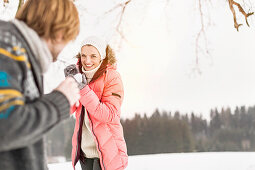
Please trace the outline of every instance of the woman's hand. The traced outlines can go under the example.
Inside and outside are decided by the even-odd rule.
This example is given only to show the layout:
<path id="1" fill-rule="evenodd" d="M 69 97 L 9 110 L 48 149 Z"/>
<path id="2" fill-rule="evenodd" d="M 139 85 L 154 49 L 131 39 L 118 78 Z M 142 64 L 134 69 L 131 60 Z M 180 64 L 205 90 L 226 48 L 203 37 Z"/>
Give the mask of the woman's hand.
<path id="1" fill-rule="evenodd" d="M 87 84 L 86 78 L 85 74 L 83 74 L 79 73 L 79 72 L 75 64 L 73 64 L 68 66 L 64 69 L 65 78 L 66 77 L 73 77 L 76 81 L 78 83 L 78 87 L 80 90 L 86 86 Z"/>
<path id="2" fill-rule="evenodd" d="M 83 74 L 79 73 L 77 75 L 76 73 L 73 77 L 78 83 L 78 87 L 80 90 L 84 88 L 87 84 L 86 77 L 84 73 Z"/>
<path id="3" fill-rule="evenodd" d="M 79 72 L 75 64 L 70 64 L 72 65 L 67 66 L 64 70 L 65 77 L 72 76 L 76 75 L 78 72 L 79 74 Z"/>

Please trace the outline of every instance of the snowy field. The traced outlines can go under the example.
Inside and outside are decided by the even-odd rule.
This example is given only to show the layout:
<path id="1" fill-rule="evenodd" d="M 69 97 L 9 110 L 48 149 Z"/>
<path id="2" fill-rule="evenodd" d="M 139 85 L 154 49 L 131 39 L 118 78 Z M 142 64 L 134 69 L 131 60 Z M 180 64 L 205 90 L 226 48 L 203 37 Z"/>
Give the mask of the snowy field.
<path id="1" fill-rule="evenodd" d="M 129 164 L 126 170 L 255 170 L 255 152 L 212 152 L 210 153 L 185 153 L 163 154 L 148 155 L 136 156 L 129 156 Z M 65 163 L 53 164 L 49 164 L 49 170 L 73 170 L 70 162 Z M 76 166 L 76 170 L 81 170 L 80 166 L 78 163 Z"/>

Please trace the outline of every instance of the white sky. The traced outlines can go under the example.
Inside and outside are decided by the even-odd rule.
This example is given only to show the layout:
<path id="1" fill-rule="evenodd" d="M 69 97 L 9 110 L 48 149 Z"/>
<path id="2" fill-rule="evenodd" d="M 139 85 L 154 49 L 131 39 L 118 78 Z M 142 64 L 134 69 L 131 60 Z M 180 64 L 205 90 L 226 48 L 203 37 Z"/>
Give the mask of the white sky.
<path id="1" fill-rule="evenodd" d="M 249 106 L 255 105 L 255 83 L 254 79 L 255 71 L 254 43 L 255 31 L 254 19 L 250 21 L 251 27 L 249 28 L 245 25 L 241 27 L 239 33 L 234 29 L 233 24 L 232 15 L 226 2 L 215 1 L 213 6 L 209 6 L 211 21 L 215 24 L 206 31 L 207 35 L 211 57 L 200 55 L 200 68 L 202 71 L 202 75 L 194 74 L 193 69 L 195 57 L 195 39 L 200 27 L 200 20 L 195 1 L 179 0 L 171 0 L 166 13 L 164 10 L 164 1 L 151 1 L 137 0 L 130 3 L 127 9 L 123 24 L 124 32 L 129 43 L 122 42 L 121 50 L 117 52 L 118 68 L 123 80 L 125 91 L 125 96 L 122 111 L 122 117 L 132 117 L 135 112 L 143 114 L 146 112 L 149 116 L 156 108 L 167 111 L 174 111 L 178 110 L 182 113 L 189 113 L 193 111 L 197 114 L 201 114 L 208 119 L 210 108 L 232 107 L 244 105 Z M 68 45 L 61 54 L 60 58 L 71 63 L 76 62 L 70 58 L 79 50 L 79 42 L 86 36 L 92 34 L 102 36 L 113 45 L 115 50 L 118 46 L 119 38 L 114 29 L 117 19 L 114 15 L 119 11 L 102 17 L 103 12 L 115 5 L 111 2 L 118 2 L 116 1 L 101 1 L 97 0 L 91 1 L 86 1 L 76 0 L 81 17 L 81 33 L 75 42 Z M 64 78 L 62 70 L 65 66 L 57 62 L 51 68 L 46 77 L 46 92 L 55 87 Z M 3 9 L 1 0 L 0 5 L 0 18 L 5 19 L 13 18 L 14 14 Z M 85 7 L 89 14 L 81 11 Z M 241 23 L 245 24 L 242 17 L 239 17 Z M 8 8 L 13 8 L 10 3 Z M 201 42 L 201 47 L 205 44 Z M 10 0 L 11 3 L 15 1 Z"/>

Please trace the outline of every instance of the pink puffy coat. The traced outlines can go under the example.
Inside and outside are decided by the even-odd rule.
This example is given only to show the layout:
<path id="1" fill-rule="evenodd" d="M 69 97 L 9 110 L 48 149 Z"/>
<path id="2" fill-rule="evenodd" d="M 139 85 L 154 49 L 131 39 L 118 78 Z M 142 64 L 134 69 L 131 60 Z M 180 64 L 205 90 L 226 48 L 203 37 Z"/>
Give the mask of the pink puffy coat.
<path id="1" fill-rule="evenodd" d="M 102 170 L 123 170 L 127 166 L 128 162 L 128 158 L 126 145 L 123 134 L 123 129 L 120 123 L 120 109 L 123 98 L 123 87 L 121 78 L 115 67 L 108 64 L 106 59 L 102 64 L 98 71 L 94 76 L 89 85 L 85 86 L 80 92 L 81 95 L 80 104 L 78 107 L 72 106 L 71 113 L 75 113 L 76 120 L 74 132 L 72 140 L 72 163 L 74 168 L 79 159 L 80 153 L 81 143 L 81 137 L 82 125 L 84 117 L 84 107 L 87 111 L 87 113 L 90 120 L 90 127 L 94 135 L 94 139 L 96 143 L 100 159 L 100 162 Z"/>

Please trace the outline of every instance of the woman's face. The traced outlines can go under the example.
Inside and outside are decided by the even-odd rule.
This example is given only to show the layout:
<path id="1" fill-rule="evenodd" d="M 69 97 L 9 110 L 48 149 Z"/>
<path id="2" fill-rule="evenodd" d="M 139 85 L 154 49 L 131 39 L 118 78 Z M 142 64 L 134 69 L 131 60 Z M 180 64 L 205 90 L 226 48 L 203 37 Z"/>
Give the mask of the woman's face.
<path id="1" fill-rule="evenodd" d="M 100 64 L 101 58 L 100 54 L 97 49 L 94 46 L 86 45 L 81 48 L 81 61 L 83 68 L 87 71 L 93 70 L 95 68 Z"/>

